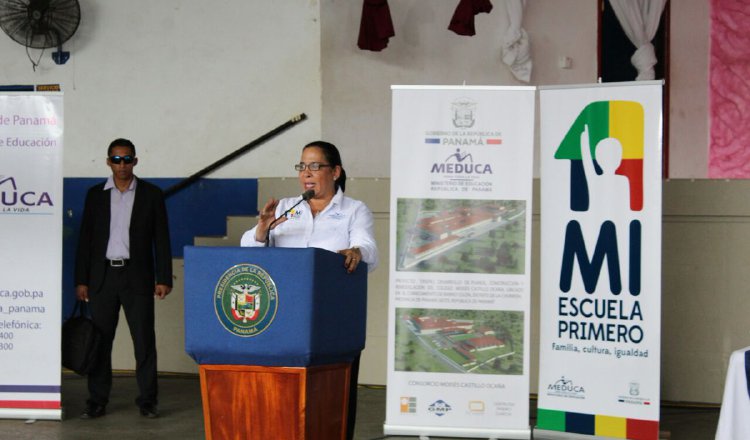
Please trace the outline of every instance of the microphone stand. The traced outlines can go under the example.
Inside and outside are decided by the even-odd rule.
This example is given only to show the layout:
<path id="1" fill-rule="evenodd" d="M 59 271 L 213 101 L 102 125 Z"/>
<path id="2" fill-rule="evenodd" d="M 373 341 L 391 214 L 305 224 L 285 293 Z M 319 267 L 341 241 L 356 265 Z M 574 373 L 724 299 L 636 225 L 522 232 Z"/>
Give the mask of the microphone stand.
<path id="1" fill-rule="evenodd" d="M 301 195 L 301 199 L 279 216 L 273 220 L 266 231 L 264 243 L 264 247 L 269 247 L 270 237 L 270 233 L 273 227 L 277 222 L 283 218 L 292 210 L 304 201 L 308 201 L 310 199 L 315 195 L 314 190 L 310 190 L 306 191 Z"/>

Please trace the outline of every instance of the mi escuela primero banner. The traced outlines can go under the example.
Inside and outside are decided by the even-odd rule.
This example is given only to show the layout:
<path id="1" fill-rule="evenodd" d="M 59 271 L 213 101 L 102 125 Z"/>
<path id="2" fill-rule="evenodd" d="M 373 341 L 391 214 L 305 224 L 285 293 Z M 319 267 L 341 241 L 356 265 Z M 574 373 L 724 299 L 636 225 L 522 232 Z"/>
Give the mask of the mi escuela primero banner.
<path id="1" fill-rule="evenodd" d="M 662 108 L 662 82 L 638 82 L 572 87 L 540 88 L 541 163 L 541 301 L 540 366 L 536 438 L 559 438 L 546 436 L 555 432 L 572 433 L 574 438 L 595 437 L 658 440 L 660 384 Z"/>
<path id="2" fill-rule="evenodd" d="M 0 244 L 0 360 L 0 418 L 61 419 L 60 391 L 61 377 L 60 352 L 62 249 L 62 200 L 63 94 L 0 94 Z"/>
<path id="3" fill-rule="evenodd" d="M 392 86 L 391 220 L 388 337 L 388 377 L 385 434 L 530 439 L 529 414 L 529 341 L 531 208 L 535 91 L 534 87 L 466 87 Z"/>

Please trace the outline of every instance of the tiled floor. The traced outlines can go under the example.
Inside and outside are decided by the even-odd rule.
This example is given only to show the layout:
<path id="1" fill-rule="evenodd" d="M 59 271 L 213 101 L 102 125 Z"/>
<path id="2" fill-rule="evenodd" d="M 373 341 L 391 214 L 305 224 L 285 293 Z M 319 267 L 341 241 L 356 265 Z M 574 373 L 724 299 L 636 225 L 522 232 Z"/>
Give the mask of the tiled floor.
<path id="1" fill-rule="evenodd" d="M 112 400 L 108 407 L 106 416 L 95 420 L 80 420 L 78 416 L 83 408 L 86 394 L 84 378 L 67 374 L 63 378 L 62 397 L 65 414 L 62 422 L 45 421 L 29 422 L 21 420 L 0 420 L 0 440 L 60 440 L 179 439 L 204 439 L 199 380 L 197 376 L 169 375 L 160 377 L 160 408 L 162 417 L 152 420 L 140 416 L 133 402 L 135 395 L 135 379 L 129 375 L 117 376 L 114 381 Z M 682 440 L 713 440 L 718 418 L 719 408 L 673 406 L 663 406 L 661 414 L 662 438 Z M 418 437 L 384 436 L 382 428 L 385 417 L 385 389 L 381 387 L 361 387 L 359 393 L 357 429 L 355 439 L 360 440 L 390 439 L 395 440 L 415 439 Z M 535 413 L 533 399 L 531 415 Z M 266 440 L 285 440 L 281 439 L 261 439 Z"/>

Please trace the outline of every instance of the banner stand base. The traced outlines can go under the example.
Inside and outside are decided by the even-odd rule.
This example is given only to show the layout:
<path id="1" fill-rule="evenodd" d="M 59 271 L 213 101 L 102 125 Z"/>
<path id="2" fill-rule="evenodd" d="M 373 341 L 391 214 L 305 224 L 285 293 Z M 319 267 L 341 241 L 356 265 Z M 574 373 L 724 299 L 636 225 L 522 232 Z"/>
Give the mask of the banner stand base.
<path id="1" fill-rule="evenodd" d="M 483 438 L 491 440 L 498 440 L 502 439 L 515 440 L 527 440 L 531 439 L 531 429 L 507 429 L 485 428 L 418 426 L 402 426 L 388 425 L 387 422 L 384 426 L 384 435 L 400 435 L 419 436 L 420 440 L 428 440 L 429 436 L 448 437 L 456 437 Z"/>
<path id="2" fill-rule="evenodd" d="M 4 408 L 0 410 L 0 419 L 45 420 L 62 421 L 62 409 L 37 409 L 15 408 Z"/>
<path id="3" fill-rule="evenodd" d="M 534 434 L 534 439 L 545 440 L 575 440 L 579 439 L 600 440 L 623 440 L 617 438 L 609 437 L 580 434 L 557 431 L 545 430 L 535 428 L 533 432 Z M 669 431 L 659 431 L 659 439 L 664 440 L 669 439 L 671 436 Z"/>
<path id="4" fill-rule="evenodd" d="M 549 430 L 538 429 L 534 428 L 534 439 L 545 440 L 576 440 L 580 439 L 595 440 L 623 440 L 620 438 L 608 437 L 574 433 L 570 433 L 566 432 Z"/>

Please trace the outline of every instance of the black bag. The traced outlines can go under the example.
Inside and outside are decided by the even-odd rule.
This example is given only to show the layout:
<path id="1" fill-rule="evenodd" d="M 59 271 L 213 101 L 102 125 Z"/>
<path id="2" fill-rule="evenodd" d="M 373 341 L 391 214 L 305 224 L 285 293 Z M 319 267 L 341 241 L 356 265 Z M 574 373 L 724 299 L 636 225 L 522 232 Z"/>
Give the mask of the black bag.
<path id="1" fill-rule="evenodd" d="M 92 321 L 87 312 L 86 302 L 78 300 L 71 315 L 62 325 L 62 365 L 80 375 L 86 375 L 91 371 L 101 340 L 101 334 Z"/>

